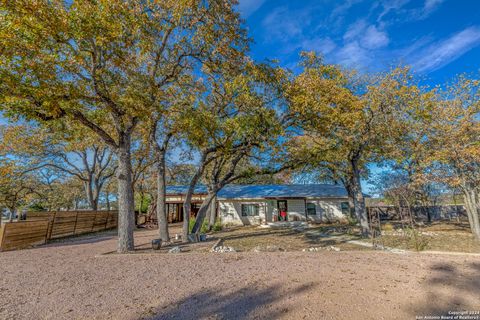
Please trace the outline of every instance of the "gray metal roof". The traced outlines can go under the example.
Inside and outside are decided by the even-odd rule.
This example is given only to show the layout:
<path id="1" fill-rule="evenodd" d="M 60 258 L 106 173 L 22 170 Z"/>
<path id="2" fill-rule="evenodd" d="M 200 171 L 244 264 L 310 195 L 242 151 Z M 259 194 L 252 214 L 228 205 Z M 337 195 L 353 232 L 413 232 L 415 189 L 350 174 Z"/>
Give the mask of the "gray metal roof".
<path id="1" fill-rule="evenodd" d="M 218 194 L 218 198 L 227 199 L 239 199 L 274 198 L 306 198 L 328 198 L 347 197 L 348 195 L 346 190 L 342 185 L 324 184 L 294 184 L 290 185 L 226 185 Z M 186 186 L 167 186 L 167 194 L 185 195 L 189 187 Z M 208 191 L 204 185 L 200 185 L 195 188 L 195 194 L 204 194 Z"/>

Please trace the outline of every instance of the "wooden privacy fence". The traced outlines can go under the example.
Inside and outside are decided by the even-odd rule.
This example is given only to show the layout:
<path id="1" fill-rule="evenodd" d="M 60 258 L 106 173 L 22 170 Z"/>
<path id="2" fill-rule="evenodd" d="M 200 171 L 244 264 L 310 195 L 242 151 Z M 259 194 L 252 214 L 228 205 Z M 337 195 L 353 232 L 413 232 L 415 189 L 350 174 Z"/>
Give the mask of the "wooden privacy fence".
<path id="1" fill-rule="evenodd" d="M 28 212 L 26 221 L 10 222 L 3 224 L 0 230 L 0 251 L 18 249 L 45 243 L 49 240 L 105 230 L 117 227 L 118 219 L 118 211 L 57 211 L 53 212 Z"/>
<path id="2" fill-rule="evenodd" d="M 2 225 L 0 229 L 0 251 L 14 250 L 17 249 L 24 248 L 35 245 L 44 244 L 46 240 L 48 225 L 49 224 L 47 220 L 39 220 L 37 221 L 30 221 L 8 222 Z"/>

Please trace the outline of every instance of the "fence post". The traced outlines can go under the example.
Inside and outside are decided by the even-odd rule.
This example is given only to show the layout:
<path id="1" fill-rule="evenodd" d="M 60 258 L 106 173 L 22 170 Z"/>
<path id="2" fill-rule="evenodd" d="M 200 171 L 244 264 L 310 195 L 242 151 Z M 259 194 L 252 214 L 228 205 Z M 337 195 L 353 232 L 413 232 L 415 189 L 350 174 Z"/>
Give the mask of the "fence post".
<path id="1" fill-rule="evenodd" d="M 51 225 L 48 236 L 48 240 L 50 240 L 52 235 L 53 229 L 55 223 L 56 215 L 57 211 L 54 211 L 52 216 Z"/>
<path id="2" fill-rule="evenodd" d="M 95 210 L 94 213 L 93 221 L 92 226 L 91 232 L 93 232 L 95 227 L 96 218 L 97 218 L 98 211 Z"/>
<path id="3" fill-rule="evenodd" d="M 49 233 L 50 226 L 51 224 L 50 217 L 48 217 L 47 220 L 48 222 L 46 230 L 45 239 L 45 243 L 47 243 L 47 241 Z"/>
<path id="4" fill-rule="evenodd" d="M 104 230 L 107 230 L 107 227 L 109 219 L 110 214 L 110 210 L 109 209 L 106 213 L 106 218 Z"/>
<path id="5" fill-rule="evenodd" d="M 0 226 L 0 251 L 2 251 L 2 249 L 4 241 L 4 235 L 6 227 L 6 224 L 7 226 L 8 222 L 6 222 L 1 225 Z"/>
<path id="6" fill-rule="evenodd" d="M 78 220 L 78 211 L 76 211 L 75 214 L 75 222 L 74 226 L 73 235 L 77 234 L 76 233 L 76 229 Z"/>

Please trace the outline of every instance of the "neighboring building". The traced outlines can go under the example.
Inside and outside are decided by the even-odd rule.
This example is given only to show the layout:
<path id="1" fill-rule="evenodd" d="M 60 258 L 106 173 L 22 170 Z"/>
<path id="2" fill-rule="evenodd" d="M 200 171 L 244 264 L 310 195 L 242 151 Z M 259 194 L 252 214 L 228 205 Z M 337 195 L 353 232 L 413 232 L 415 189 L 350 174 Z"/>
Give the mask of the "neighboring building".
<path id="1" fill-rule="evenodd" d="M 349 212 L 348 194 L 343 186 L 328 184 L 309 184 L 307 185 L 227 185 L 217 194 L 216 205 L 217 215 L 224 225 L 255 225 L 278 221 L 294 221 L 303 220 L 321 222 L 347 220 Z M 169 222 L 175 222 L 182 221 L 183 203 L 187 188 L 186 186 L 167 186 L 167 209 Z M 198 186 L 192 199 L 192 215 L 196 214 L 206 194 L 205 186 Z"/>

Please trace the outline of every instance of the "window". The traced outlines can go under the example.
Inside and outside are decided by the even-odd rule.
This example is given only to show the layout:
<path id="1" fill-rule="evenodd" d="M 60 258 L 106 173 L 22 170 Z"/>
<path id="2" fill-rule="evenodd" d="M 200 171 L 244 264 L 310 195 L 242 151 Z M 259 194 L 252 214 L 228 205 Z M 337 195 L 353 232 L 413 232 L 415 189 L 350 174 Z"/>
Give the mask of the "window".
<path id="1" fill-rule="evenodd" d="M 341 202 L 341 208 L 342 214 L 347 215 L 351 214 L 350 213 L 350 207 L 349 202 Z"/>
<path id="2" fill-rule="evenodd" d="M 315 203 L 307 203 L 307 215 L 316 215 L 316 207 Z"/>
<path id="3" fill-rule="evenodd" d="M 242 216 L 259 216 L 259 205 L 257 204 L 242 204 Z"/>

